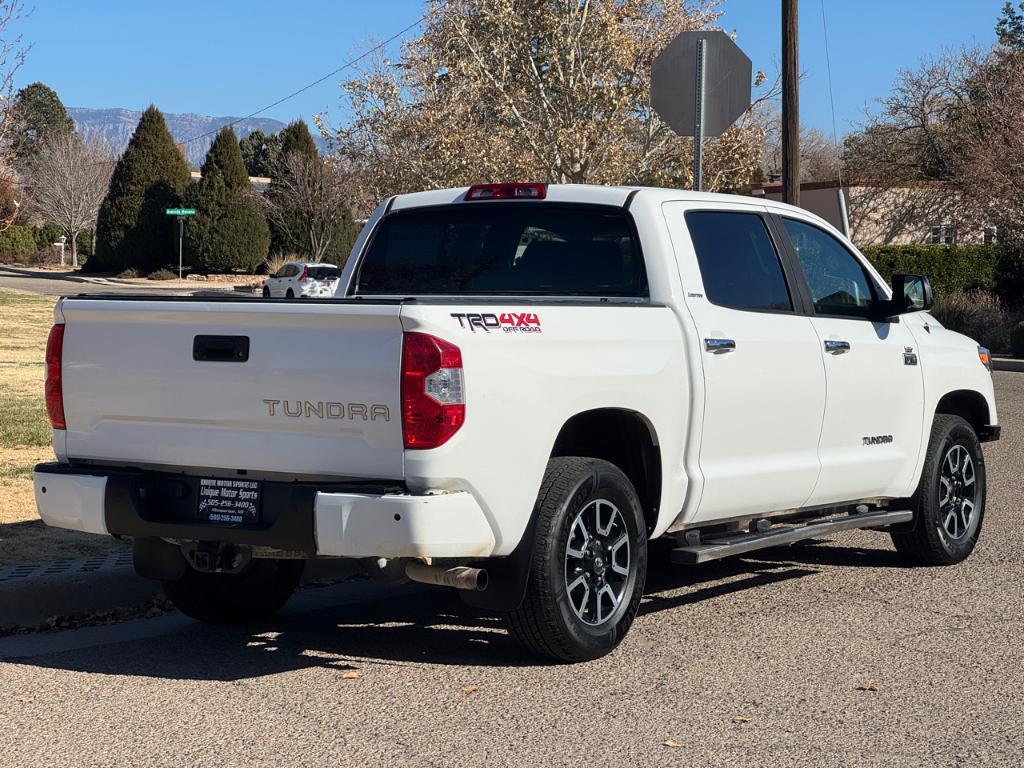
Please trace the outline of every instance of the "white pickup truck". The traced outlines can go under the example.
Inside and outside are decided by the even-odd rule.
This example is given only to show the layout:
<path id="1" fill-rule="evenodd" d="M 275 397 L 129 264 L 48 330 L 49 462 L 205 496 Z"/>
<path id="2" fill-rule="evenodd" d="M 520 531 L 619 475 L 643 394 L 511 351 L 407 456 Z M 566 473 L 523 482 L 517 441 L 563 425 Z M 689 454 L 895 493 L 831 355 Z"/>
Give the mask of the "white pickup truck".
<path id="1" fill-rule="evenodd" d="M 853 528 L 887 530 L 900 553 L 921 564 L 952 564 L 967 558 L 978 540 L 985 507 L 985 465 L 980 443 L 999 437 L 988 351 L 929 316 L 931 289 L 925 277 L 895 275 L 891 289 L 846 238 L 805 210 L 750 198 L 660 189 L 498 183 L 396 196 L 379 206 L 356 242 L 335 297 L 324 301 L 73 296 L 59 300 L 47 352 L 46 394 L 57 462 L 37 466 L 34 478 L 39 513 L 52 526 L 133 538 L 137 571 L 161 581 L 183 612 L 209 622 L 263 618 L 286 602 L 311 558 L 354 558 L 380 578 L 452 585 L 472 604 L 503 612 L 510 632 L 532 651 L 563 660 L 593 659 L 613 649 L 631 626 L 643 592 L 650 539 L 674 536 L 673 562 L 695 563 Z"/>

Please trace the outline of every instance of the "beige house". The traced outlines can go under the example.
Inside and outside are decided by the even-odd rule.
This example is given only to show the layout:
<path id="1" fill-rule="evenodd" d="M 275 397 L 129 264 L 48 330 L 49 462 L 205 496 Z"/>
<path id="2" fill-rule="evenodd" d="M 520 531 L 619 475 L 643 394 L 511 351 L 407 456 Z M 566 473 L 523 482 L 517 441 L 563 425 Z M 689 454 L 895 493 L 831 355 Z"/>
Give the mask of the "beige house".
<path id="1" fill-rule="evenodd" d="M 843 185 L 841 193 L 845 199 L 848 213 L 850 237 L 856 245 L 909 244 L 935 243 L 944 244 L 976 244 L 995 242 L 997 234 L 994 227 L 973 221 L 961 203 L 961 194 L 942 182 L 907 182 L 895 185 L 864 181 L 854 181 Z M 839 200 L 840 190 L 838 181 L 801 183 L 800 206 L 822 217 L 842 231 L 843 227 Z M 782 199 L 781 182 L 768 182 L 754 187 L 751 194 L 778 201 Z"/>

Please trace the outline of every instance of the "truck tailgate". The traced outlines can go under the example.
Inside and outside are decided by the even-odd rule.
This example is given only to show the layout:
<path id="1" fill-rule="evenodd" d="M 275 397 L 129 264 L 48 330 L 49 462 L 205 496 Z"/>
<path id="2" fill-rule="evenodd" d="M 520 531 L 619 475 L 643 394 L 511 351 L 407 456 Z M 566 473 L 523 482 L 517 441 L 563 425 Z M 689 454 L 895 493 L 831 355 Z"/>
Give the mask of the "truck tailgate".
<path id="1" fill-rule="evenodd" d="M 403 446 L 399 400 L 402 332 L 399 303 L 206 300 L 72 298 L 59 305 L 65 324 L 63 360 L 66 454 L 70 458 L 189 468 L 208 468 L 351 478 L 402 479 Z"/>

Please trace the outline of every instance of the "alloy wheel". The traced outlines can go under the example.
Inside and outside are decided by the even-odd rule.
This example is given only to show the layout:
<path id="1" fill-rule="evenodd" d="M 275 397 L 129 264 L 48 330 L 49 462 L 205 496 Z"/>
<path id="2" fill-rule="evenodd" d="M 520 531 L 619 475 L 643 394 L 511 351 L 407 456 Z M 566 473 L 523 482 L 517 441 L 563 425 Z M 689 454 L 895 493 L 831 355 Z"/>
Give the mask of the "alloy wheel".
<path id="1" fill-rule="evenodd" d="M 589 502 L 577 515 L 569 529 L 565 553 L 565 584 L 569 602 L 576 616 L 587 625 L 598 626 L 610 620 L 616 613 L 627 587 L 630 574 L 631 555 L 628 530 L 623 515 L 615 504 L 605 499 L 597 499 Z"/>
<path id="2" fill-rule="evenodd" d="M 976 500 L 977 487 L 974 463 L 967 449 L 961 445 L 954 445 L 947 452 L 942 462 L 939 479 L 940 492 L 939 507 L 940 524 L 945 534 L 953 540 L 962 539 L 969 531 L 977 507 Z"/>

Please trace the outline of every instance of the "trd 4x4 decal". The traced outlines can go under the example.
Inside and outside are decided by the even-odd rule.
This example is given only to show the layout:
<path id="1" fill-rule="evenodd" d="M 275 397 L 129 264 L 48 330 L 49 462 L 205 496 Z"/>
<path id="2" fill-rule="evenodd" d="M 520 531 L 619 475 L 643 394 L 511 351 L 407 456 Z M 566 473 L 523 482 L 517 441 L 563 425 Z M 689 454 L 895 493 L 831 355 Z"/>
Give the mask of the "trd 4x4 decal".
<path id="1" fill-rule="evenodd" d="M 541 322 L 536 313 L 525 313 L 503 312 L 501 313 L 451 313 L 451 317 L 458 320 L 462 328 L 468 328 L 474 333 L 479 329 L 489 333 L 493 330 L 500 330 L 506 333 L 542 333 Z"/>

